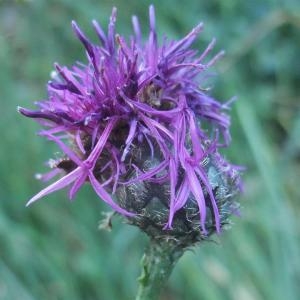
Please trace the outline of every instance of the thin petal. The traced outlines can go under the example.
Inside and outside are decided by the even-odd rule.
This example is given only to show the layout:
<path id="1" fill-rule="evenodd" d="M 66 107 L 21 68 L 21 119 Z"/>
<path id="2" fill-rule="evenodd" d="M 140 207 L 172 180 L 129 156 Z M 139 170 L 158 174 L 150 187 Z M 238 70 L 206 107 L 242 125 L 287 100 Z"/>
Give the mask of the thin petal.
<path id="1" fill-rule="evenodd" d="M 41 173 L 35 174 L 35 178 L 37 179 L 45 182 L 48 181 L 54 177 L 62 172 L 62 170 L 57 168 L 54 169 L 44 174 L 39 174 Z"/>
<path id="2" fill-rule="evenodd" d="M 87 38 L 78 26 L 76 22 L 74 21 L 72 21 L 72 26 L 75 33 L 84 46 L 88 53 L 91 58 L 95 57 L 94 56 L 94 53 L 92 44 Z"/>
<path id="3" fill-rule="evenodd" d="M 189 118 L 189 129 L 191 137 L 191 139 L 193 147 L 193 154 L 195 158 L 195 163 L 199 163 L 199 161 L 202 156 L 204 151 L 203 150 L 199 139 L 198 132 L 197 133 L 198 128 L 197 128 L 194 115 L 190 112 L 188 112 Z"/>
<path id="4" fill-rule="evenodd" d="M 52 113 L 51 112 L 35 111 L 26 109 L 19 106 L 18 105 L 17 110 L 18 112 L 27 117 L 33 118 L 37 118 L 46 119 L 51 121 L 57 124 L 59 124 L 61 123 L 61 119 Z"/>
<path id="5" fill-rule="evenodd" d="M 55 63 L 54 66 L 58 72 L 59 74 L 65 81 L 68 85 L 68 89 L 72 92 L 78 94 L 82 94 L 81 88 L 79 84 L 76 82 L 71 74 L 71 73 L 67 68 L 59 66 L 59 64 Z"/>
<path id="6" fill-rule="evenodd" d="M 188 181 L 188 177 L 187 179 L 186 175 L 179 189 L 177 194 L 176 201 L 174 208 L 174 210 L 175 212 L 182 208 L 185 204 L 188 199 L 190 192 Z"/>
<path id="7" fill-rule="evenodd" d="M 72 187 L 69 192 L 69 196 L 70 200 L 72 200 L 80 188 L 84 183 L 86 180 L 87 175 L 86 172 L 83 172 L 75 181 Z"/>
<path id="8" fill-rule="evenodd" d="M 102 186 L 95 177 L 93 173 L 90 170 L 89 175 L 89 177 L 91 184 L 93 187 L 98 196 L 105 202 L 111 206 L 114 210 L 123 215 L 128 216 L 135 216 L 135 214 L 127 211 L 122 208 L 115 203 L 111 197 Z"/>
<path id="9" fill-rule="evenodd" d="M 177 169 L 175 163 L 173 159 L 170 159 L 169 165 L 170 181 L 170 205 L 169 212 L 168 227 L 172 229 L 172 225 L 173 217 L 175 213 L 175 208 L 174 210 L 175 204 L 175 190 L 177 182 Z"/>
<path id="10" fill-rule="evenodd" d="M 216 42 L 216 40 L 214 37 L 212 40 L 204 51 L 201 55 L 197 60 L 198 63 L 202 61 L 202 59 L 206 57 L 209 52 L 213 49 Z"/>
<path id="11" fill-rule="evenodd" d="M 113 7 L 108 28 L 108 47 L 109 53 L 112 55 L 114 53 L 115 49 L 115 26 L 117 10 L 116 7 Z"/>
<path id="12" fill-rule="evenodd" d="M 196 168 L 196 173 L 197 173 L 204 184 L 207 190 L 210 197 L 212 206 L 213 208 L 215 220 L 217 233 L 220 233 L 220 227 L 221 229 L 220 222 L 220 216 L 216 201 L 210 184 L 208 178 L 207 178 L 205 173 L 203 172 L 198 168 Z"/>
<path id="13" fill-rule="evenodd" d="M 132 105 L 139 109 L 141 111 L 148 113 L 152 116 L 161 116 L 167 119 L 171 119 L 179 113 L 182 109 L 180 108 L 176 108 L 168 110 L 162 111 L 164 110 L 160 110 L 154 109 L 150 106 L 146 104 L 139 102 L 135 101 L 131 101 Z"/>
<path id="14" fill-rule="evenodd" d="M 108 123 L 98 141 L 94 148 L 90 154 L 88 158 L 85 162 L 88 164 L 90 163 L 94 166 L 105 145 L 108 139 L 110 134 L 114 127 L 117 121 L 117 119 L 116 118 L 112 118 Z"/>
<path id="15" fill-rule="evenodd" d="M 134 118 L 131 122 L 129 132 L 127 138 L 125 142 L 125 148 L 122 155 L 121 159 L 122 163 L 125 159 L 136 133 L 137 124 L 137 120 L 135 119 Z"/>
<path id="16" fill-rule="evenodd" d="M 27 202 L 26 206 L 28 206 L 39 199 L 53 192 L 61 189 L 67 186 L 78 178 L 79 175 L 82 171 L 80 167 L 78 167 L 70 173 L 60 179 L 47 187 L 41 191 Z"/>
<path id="17" fill-rule="evenodd" d="M 58 144 L 58 145 L 67 156 L 78 165 L 81 165 L 82 163 L 82 162 L 78 156 L 67 146 L 58 138 L 56 136 L 48 134 L 45 133 L 44 135 L 48 137 L 51 140 Z"/>
<path id="18" fill-rule="evenodd" d="M 186 36 L 178 42 L 173 45 L 165 54 L 165 56 L 166 58 L 171 56 L 173 54 L 180 49 L 180 50 L 188 48 L 192 43 L 195 39 L 198 34 L 202 31 L 203 27 L 203 23 L 200 23 Z"/>
<path id="19" fill-rule="evenodd" d="M 105 34 L 102 28 L 96 20 L 93 20 L 92 23 L 95 30 L 99 39 L 102 44 L 102 45 L 106 47 L 107 45 L 107 39 Z"/>
<path id="20" fill-rule="evenodd" d="M 141 39 L 141 31 L 138 18 L 135 16 L 132 17 L 132 22 L 135 35 L 136 41 L 140 47 Z"/>
<path id="21" fill-rule="evenodd" d="M 197 202 L 199 208 L 200 220 L 201 227 L 204 233 L 206 234 L 207 232 L 205 228 L 206 212 L 206 208 L 205 199 L 202 188 L 198 179 L 193 169 L 190 165 L 186 164 L 186 173 L 188 178 L 189 184 L 190 189 L 194 196 Z"/>
<path id="22" fill-rule="evenodd" d="M 83 145 L 82 140 L 80 136 L 80 132 L 81 133 L 79 129 L 76 133 L 75 137 L 76 141 L 76 143 L 78 147 L 83 154 L 87 153 L 86 152 Z"/>
<path id="23" fill-rule="evenodd" d="M 130 180 L 130 181 L 123 183 L 125 184 L 129 184 L 140 181 L 147 180 L 151 179 L 153 177 L 164 170 L 168 164 L 168 161 L 164 161 L 157 165 L 156 167 L 152 168 L 148 171 L 143 173 L 135 178 Z"/>

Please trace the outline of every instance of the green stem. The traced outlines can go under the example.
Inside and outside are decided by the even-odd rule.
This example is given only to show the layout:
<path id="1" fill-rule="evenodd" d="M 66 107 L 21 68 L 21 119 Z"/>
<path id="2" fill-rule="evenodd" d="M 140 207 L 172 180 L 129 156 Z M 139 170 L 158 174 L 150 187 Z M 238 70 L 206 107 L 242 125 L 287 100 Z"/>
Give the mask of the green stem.
<path id="1" fill-rule="evenodd" d="M 149 244 L 141 261 L 142 271 L 141 275 L 138 279 L 139 283 L 139 287 L 137 295 L 135 300 L 156 300 L 159 296 L 162 289 L 165 285 L 175 265 L 178 260 L 182 255 L 184 251 L 174 240 L 165 240 L 151 239 Z"/>

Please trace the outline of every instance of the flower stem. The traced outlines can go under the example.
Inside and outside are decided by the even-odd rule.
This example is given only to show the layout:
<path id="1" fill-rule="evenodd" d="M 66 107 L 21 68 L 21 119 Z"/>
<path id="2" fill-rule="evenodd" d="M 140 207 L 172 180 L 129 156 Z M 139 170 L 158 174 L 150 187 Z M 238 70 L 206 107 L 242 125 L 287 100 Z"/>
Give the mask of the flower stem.
<path id="1" fill-rule="evenodd" d="M 173 240 L 168 240 L 156 239 L 152 238 L 149 244 L 141 261 L 142 271 L 141 275 L 138 279 L 139 283 L 139 287 L 137 295 L 135 300 L 156 300 L 159 296 L 162 289 L 166 283 L 176 263 L 183 253 L 184 249 Z"/>

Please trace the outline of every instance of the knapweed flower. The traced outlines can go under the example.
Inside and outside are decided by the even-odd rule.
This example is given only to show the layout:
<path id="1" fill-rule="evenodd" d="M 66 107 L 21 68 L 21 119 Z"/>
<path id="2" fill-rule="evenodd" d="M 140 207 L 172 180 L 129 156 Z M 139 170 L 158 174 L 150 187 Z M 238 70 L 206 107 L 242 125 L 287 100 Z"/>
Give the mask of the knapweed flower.
<path id="1" fill-rule="evenodd" d="M 122 36 L 115 33 L 116 9 L 112 10 L 107 35 L 97 22 L 93 20 L 93 26 L 100 41 L 100 45 L 93 44 L 85 35 L 74 21 L 72 24 L 74 32 L 85 48 L 88 62 L 76 64 L 70 68 L 55 64 L 56 70 L 48 84 L 48 99 L 38 102 L 38 110 L 19 108 L 19 112 L 28 117 L 37 119 L 45 128 L 39 133 L 57 144 L 64 154 L 61 159 L 51 161 L 52 171 L 40 177 L 46 181 L 60 174 L 59 179 L 34 196 L 27 204 L 30 204 L 50 193 L 69 186 L 69 197 L 73 198 L 85 181 L 90 183 L 98 196 L 117 212 L 127 217 L 129 222 L 139 226 L 150 235 L 166 235 L 184 239 L 189 234 L 193 240 L 199 240 L 215 231 L 219 232 L 229 215 L 235 211 L 237 206 L 234 197 L 239 189 L 240 181 L 238 168 L 228 163 L 219 152 L 219 148 L 228 146 L 230 142 L 229 126 L 231 121 L 226 113 L 229 103 L 221 103 L 209 96 L 205 90 L 200 88 L 208 74 L 209 69 L 224 52 L 220 52 L 209 60 L 207 56 L 214 47 L 214 39 L 200 55 L 190 47 L 204 27 L 201 23 L 182 39 L 175 41 L 164 38 L 162 44 L 158 42 L 156 33 L 154 7 L 149 7 L 150 31 L 148 39 L 143 42 L 137 17 L 132 17 L 134 33 L 127 42 Z"/>

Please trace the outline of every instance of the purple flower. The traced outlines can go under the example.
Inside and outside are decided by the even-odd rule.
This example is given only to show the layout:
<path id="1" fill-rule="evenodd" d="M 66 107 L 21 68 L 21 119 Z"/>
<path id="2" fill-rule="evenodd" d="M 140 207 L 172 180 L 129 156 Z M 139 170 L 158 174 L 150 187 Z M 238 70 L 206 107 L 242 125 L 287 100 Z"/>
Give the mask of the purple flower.
<path id="1" fill-rule="evenodd" d="M 121 36 L 115 33 L 116 9 L 112 10 L 107 35 L 97 22 L 93 20 L 93 26 L 101 44 L 96 46 L 87 38 L 73 20 L 72 25 L 74 32 L 85 48 L 88 64 L 78 63 L 69 68 L 55 64 L 55 73 L 48 85 L 48 99 L 37 103 L 38 109 L 34 111 L 19 107 L 19 112 L 28 117 L 37 119 L 44 128 L 40 134 L 57 144 L 64 153 L 64 157 L 51 163 L 52 171 L 40 177 L 46 181 L 61 173 L 64 175 L 29 200 L 28 205 L 48 194 L 69 186 L 69 197 L 73 198 L 82 185 L 87 181 L 91 184 L 97 195 L 119 213 L 129 217 L 135 217 L 139 212 L 117 201 L 114 196 L 120 188 L 144 182 L 168 186 L 168 218 L 164 227 L 171 229 L 175 215 L 185 206 L 191 196 L 197 205 L 199 222 L 198 229 L 207 234 L 206 226 L 208 209 L 212 211 L 214 222 L 213 226 L 219 231 L 221 227 L 221 219 L 220 204 L 216 199 L 205 165 L 207 158 L 214 157 L 220 171 L 225 164 L 224 171 L 235 175 L 238 169 L 231 165 L 219 154 L 218 149 L 230 144 L 229 126 L 231 121 L 225 112 L 228 107 L 228 103 L 223 104 L 214 99 L 199 88 L 208 74 L 207 70 L 222 56 L 222 51 L 209 60 L 207 56 L 211 51 L 215 42 L 214 38 L 201 55 L 190 47 L 202 30 L 202 22 L 181 40 L 176 41 L 165 39 L 160 45 L 157 40 L 154 9 L 150 5 L 150 33 L 146 42 L 142 41 L 140 26 L 137 17 L 132 18 L 134 35 L 127 41 Z M 150 166 L 146 167 L 143 160 L 146 155 L 151 160 Z"/>

